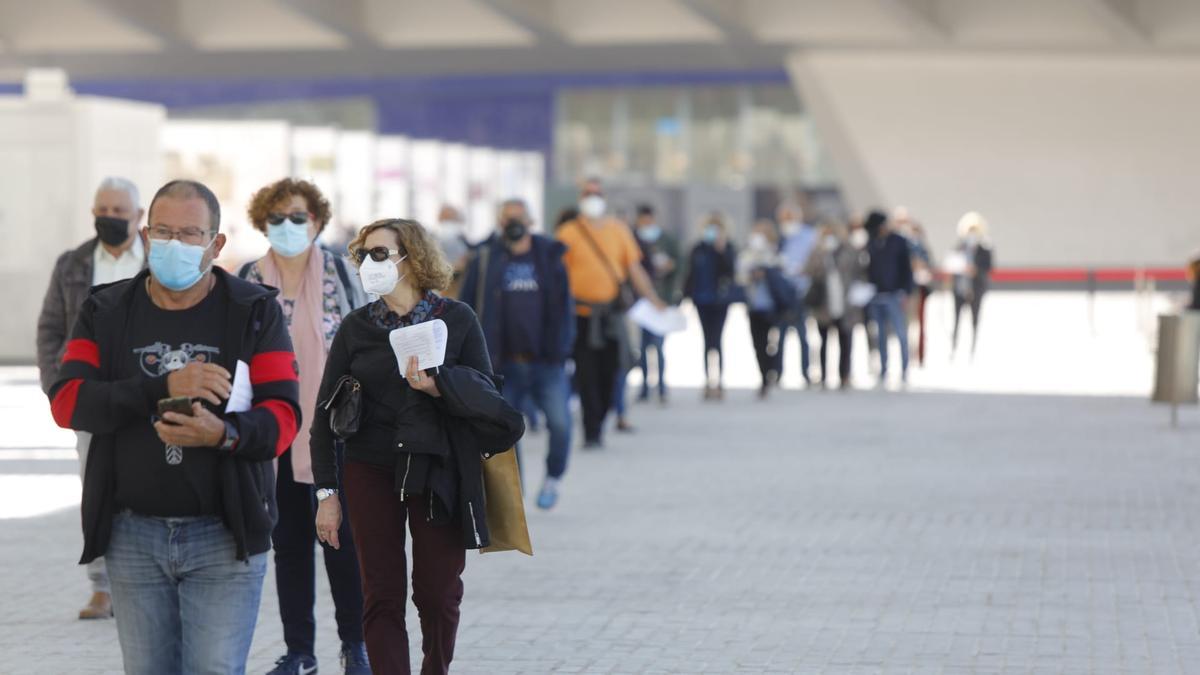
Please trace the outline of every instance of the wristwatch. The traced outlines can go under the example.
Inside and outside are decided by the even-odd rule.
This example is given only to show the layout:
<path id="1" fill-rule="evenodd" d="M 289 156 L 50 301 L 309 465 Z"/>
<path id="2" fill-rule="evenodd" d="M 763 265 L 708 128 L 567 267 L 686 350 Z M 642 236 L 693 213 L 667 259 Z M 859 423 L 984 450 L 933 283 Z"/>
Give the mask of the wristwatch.
<path id="1" fill-rule="evenodd" d="M 315 495 L 319 503 L 322 502 L 329 498 L 338 495 L 338 489 L 324 488 L 316 489 Z"/>
<path id="2" fill-rule="evenodd" d="M 235 450 L 240 439 L 240 436 L 236 426 L 229 420 L 224 420 L 225 432 L 223 437 L 217 447 L 218 450 L 231 453 Z"/>

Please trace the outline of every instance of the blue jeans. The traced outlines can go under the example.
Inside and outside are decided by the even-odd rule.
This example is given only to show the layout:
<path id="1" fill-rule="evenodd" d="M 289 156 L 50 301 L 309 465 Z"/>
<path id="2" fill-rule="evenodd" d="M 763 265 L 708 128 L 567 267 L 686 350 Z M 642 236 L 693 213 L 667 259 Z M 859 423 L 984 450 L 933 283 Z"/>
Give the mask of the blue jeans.
<path id="1" fill-rule="evenodd" d="M 236 547 L 231 533 L 218 517 L 164 518 L 141 516 L 125 511 L 115 516 L 106 558 L 112 589 L 112 598 L 126 674 L 132 675 L 244 673 L 257 618 L 268 554 L 252 555 L 248 561 L 236 561 Z"/>
<path id="2" fill-rule="evenodd" d="M 868 306 L 868 311 L 872 320 L 876 325 L 881 368 L 881 377 L 886 376 L 888 369 L 888 330 L 889 324 L 900 342 L 902 373 L 907 374 L 909 358 L 907 317 L 902 306 L 903 293 L 898 291 L 877 293 Z"/>
<path id="3" fill-rule="evenodd" d="M 782 377 L 783 371 L 783 355 L 789 328 L 795 328 L 800 342 L 801 374 L 806 383 L 810 381 L 809 371 L 811 362 L 807 328 L 808 311 L 803 302 L 799 302 L 788 311 L 784 313 L 780 326 L 778 351 L 776 356 L 779 376 Z"/>
<path id="4" fill-rule="evenodd" d="M 653 347 L 656 354 L 658 363 L 657 374 L 658 379 L 657 388 L 660 397 L 666 397 L 665 372 L 665 359 L 664 348 L 665 336 L 660 336 L 643 329 L 641 333 L 641 344 L 639 366 L 643 376 L 643 382 L 639 398 L 644 399 L 649 398 L 650 386 L 649 361 L 648 355 L 649 348 Z"/>
<path id="5" fill-rule="evenodd" d="M 549 436 L 549 450 L 547 458 L 547 477 L 561 478 L 566 472 L 571 440 L 571 420 L 569 408 L 570 389 L 564 365 L 560 364 L 534 363 L 507 363 L 499 369 L 505 379 L 503 394 L 507 402 L 515 407 L 526 395 L 544 414 Z"/>

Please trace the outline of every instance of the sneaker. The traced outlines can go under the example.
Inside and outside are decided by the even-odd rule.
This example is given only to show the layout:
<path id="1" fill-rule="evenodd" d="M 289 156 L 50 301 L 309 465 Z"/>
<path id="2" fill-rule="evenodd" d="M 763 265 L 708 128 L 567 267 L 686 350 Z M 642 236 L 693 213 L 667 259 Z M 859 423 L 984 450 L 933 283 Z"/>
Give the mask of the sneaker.
<path id="1" fill-rule="evenodd" d="M 615 427 L 618 432 L 625 433 L 631 433 L 635 431 L 635 427 L 631 424 L 623 417 L 619 417 Z"/>
<path id="2" fill-rule="evenodd" d="M 636 399 L 637 402 L 642 403 L 646 402 L 650 399 L 650 394 L 648 389 L 642 389 Z"/>
<path id="3" fill-rule="evenodd" d="M 275 668 L 268 672 L 267 675 L 315 675 L 318 671 L 317 661 L 314 656 L 293 653 L 289 653 L 275 661 Z"/>
<path id="4" fill-rule="evenodd" d="M 371 675 L 371 669 L 369 663 L 368 656 L 363 642 L 350 643 L 343 641 L 340 654 L 340 662 L 345 675 Z"/>
<path id="5" fill-rule="evenodd" d="M 547 477 L 537 498 L 537 507 L 543 510 L 550 510 L 556 505 L 558 498 L 558 491 L 559 479 Z"/>

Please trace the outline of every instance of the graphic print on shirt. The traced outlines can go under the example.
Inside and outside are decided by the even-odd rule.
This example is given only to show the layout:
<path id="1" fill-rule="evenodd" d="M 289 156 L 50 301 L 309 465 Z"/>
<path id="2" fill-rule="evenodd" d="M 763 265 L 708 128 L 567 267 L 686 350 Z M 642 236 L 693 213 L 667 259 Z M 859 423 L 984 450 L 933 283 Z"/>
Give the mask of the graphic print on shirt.
<path id="1" fill-rule="evenodd" d="M 210 363 L 220 352 L 219 348 L 200 344 L 182 343 L 177 350 L 165 342 L 156 342 L 151 345 L 134 349 L 133 353 L 138 355 L 140 365 L 144 373 L 153 378 L 162 376 L 185 367 L 191 362 Z M 164 457 L 167 465 L 180 465 L 183 460 L 183 448 L 176 445 L 166 444 Z"/>
<path id="2" fill-rule="evenodd" d="M 534 264 L 530 262 L 511 262 L 506 266 L 503 290 L 507 292 L 535 292 L 540 291 Z"/>
<path id="3" fill-rule="evenodd" d="M 201 344 L 183 343 L 177 350 L 167 343 L 157 342 L 151 345 L 134 349 L 133 352 L 139 356 L 139 363 L 144 373 L 151 378 L 158 377 L 183 368 L 193 361 L 201 363 L 211 363 L 220 352 L 219 348 Z"/>

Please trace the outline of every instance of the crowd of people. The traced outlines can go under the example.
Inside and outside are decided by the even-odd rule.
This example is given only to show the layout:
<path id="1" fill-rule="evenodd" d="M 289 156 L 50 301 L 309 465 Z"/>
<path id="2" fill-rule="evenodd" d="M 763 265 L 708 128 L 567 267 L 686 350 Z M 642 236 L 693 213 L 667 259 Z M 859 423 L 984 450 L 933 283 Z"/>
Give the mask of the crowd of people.
<path id="1" fill-rule="evenodd" d="M 519 198 L 501 204 L 491 236 L 469 243 L 457 212 L 445 208 L 436 231 L 410 219 L 388 218 L 361 228 L 344 252 L 317 243 L 331 216 L 331 205 L 315 184 L 285 177 L 255 193 L 247 216 L 271 245 L 267 254 L 232 273 L 215 264 L 226 242 L 218 199 L 205 185 L 188 179 L 167 182 L 144 208 L 134 183 L 109 177 L 95 191 L 93 238 L 58 257 L 38 322 L 38 366 L 55 421 L 76 431 L 82 481 L 83 555 L 93 590 L 80 619 L 115 618 L 126 673 L 244 672 L 270 552 L 274 551 L 276 591 L 286 647 L 271 675 L 316 673 L 315 548 L 324 557 L 344 673 L 407 673 L 410 666 L 405 614 L 410 534 L 412 590 L 422 629 L 423 673 L 447 672 L 455 650 L 466 551 L 489 545 L 480 463 L 519 444 L 527 423 L 546 426 L 548 446 L 536 506 L 551 511 L 559 501 L 575 435 L 572 400 L 578 398 L 583 450 L 601 451 L 613 412 L 617 431 L 629 431 L 626 375 L 636 367 L 642 374 L 637 401 L 667 403 L 665 335 L 630 327 L 625 313 L 640 299 L 661 311 L 690 300 L 703 328 L 705 401 L 724 399 L 722 337 L 731 304 L 745 303 L 764 398 L 781 382 L 785 339 L 796 332 L 803 381 L 827 388 L 831 344 L 837 349 L 838 387 L 851 388 L 852 335 L 866 325 L 884 383 L 897 339 L 901 382 L 908 379 L 910 322 L 918 326 L 917 360 L 924 359 L 924 302 L 935 285 L 935 265 L 921 227 L 904 212 L 871 212 L 859 222 L 814 224 L 794 202 L 780 204 L 775 219 L 755 222 L 741 246 L 727 217 L 714 212 L 703 219 L 691 248 L 662 226 L 652 205 L 640 205 L 631 223 L 613 215 L 600 180 L 586 181 L 578 202 L 542 234 Z M 967 308 L 976 331 L 994 257 L 982 216 L 969 213 L 962 222 L 950 281 L 957 315 Z M 436 319 L 447 327 L 444 364 L 423 370 L 415 358 L 398 364 L 389 334 Z M 811 329 L 819 342 L 817 372 L 810 370 Z"/>

